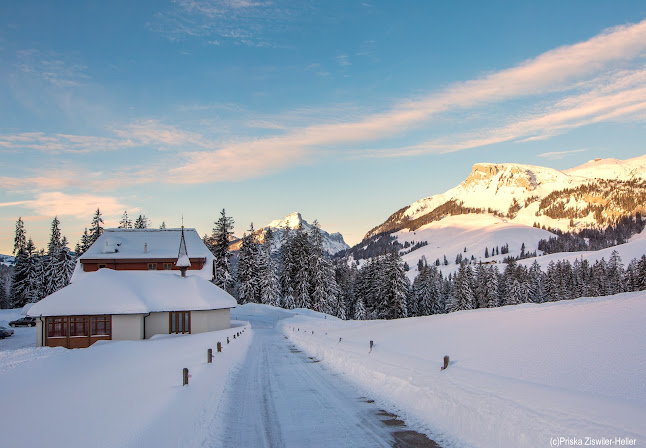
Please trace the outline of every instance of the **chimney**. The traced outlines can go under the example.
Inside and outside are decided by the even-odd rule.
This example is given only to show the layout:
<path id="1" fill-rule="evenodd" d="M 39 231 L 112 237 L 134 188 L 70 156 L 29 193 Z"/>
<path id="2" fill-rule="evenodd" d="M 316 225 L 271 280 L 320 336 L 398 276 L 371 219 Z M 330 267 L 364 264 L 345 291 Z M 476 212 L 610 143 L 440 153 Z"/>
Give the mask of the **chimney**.
<path id="1" fill-rule="evenodd" d="M 147 254 L 148 252 L 147 243 L 145 243 L 144 246 L 144 253 Z"/>

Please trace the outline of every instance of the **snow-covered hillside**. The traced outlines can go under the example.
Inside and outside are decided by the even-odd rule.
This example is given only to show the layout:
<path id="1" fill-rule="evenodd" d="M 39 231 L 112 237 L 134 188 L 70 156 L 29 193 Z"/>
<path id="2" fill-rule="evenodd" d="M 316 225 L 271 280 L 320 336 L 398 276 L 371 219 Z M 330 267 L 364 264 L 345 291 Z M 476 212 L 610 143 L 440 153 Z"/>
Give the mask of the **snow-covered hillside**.
<path id="1" fill-rule="evenodd" d="M 612 159 L 599 159 L 566 171 L 560 171 L 550 168 L 528 165 L 506 163 L 502 164 L 482 163 L 474 165 L 470 174 L 462 183 L 444 193 L 421 199 L 391 215 L 385 222 L 367 233 L 366 238 L 384 232 L 390 232 L 408 228 L 414 230 L 429 222 L 435 221 L 452 214 L 477 213 L 494 213 L 508 218 L 515 223 L 531 226 L 537 223 L 543 226 L 564 230 L 601 225 L 620 216 L 644 210 L 644 200 L 637 200 L 635 204 L 625 202 L 625 195 L 641 198 L 646 193 L 646 155 L 623 161 Z"/>
<path id="2" fill-rule="evenodd" d="M 402 259 L 410 266 L 409 277 L 411 281 L 417 273 L 417 263 L 423 256 L 429 265 L 439 259 L 442 264 L 445 255 L 449 263 L 448 267 L 441 264 L 439 268 L 447 275 L 458 269 L 455 260 L 458 254 L 468 261 L 473 255 L 475 262 L 501 263 L 506 256 L 519 256 L 523 243 L 528 250 L 535 250 L 539 240 L 554 236 L 550 232 L 537 228 L 514 223 L 506 219 L 485 214 L 483 215 L 474 214 L 447 217 L 440 221 L 430 223 L 414 231 L 403 230 L 393 234 L 402 245 L 407 242 L 412 245 L 421 241 L 425 241 L 429 244 L 403 255 Z M 501 247 L 507 243 L 510 253 L 502 255 L 490 255 L 495 247 Z M 485 259 L 485 250 L 489 253 L 489 257 Z"/>
<path id="3" fill-rule="evenodd" d="M 546 270 L 550 262 L 567 261 L 573 264 L 576 259 L 582 260 L 587 260 L 591 265 L 602 259 L 609 260 L 613 252 L 617 251 L 625 267 L 634 259 L 639 259 L 646 254 L 646 230 L 642 232 L 633 236 L 626 243 L 596 251 L 566 252 L 544 255 L 537 258 L 530 258 L 518 261 L 518 263 L 529 267 L 536 259 L 543 270 Z"/>
<path id="4" fill-rule="evenodd" d="M 273 249 L 278 250 L 285 241 L 287 233 L 301 226 L 306 232 L 310 232 L 313 226 L 303 219 L 299 212 L 295 212 L 281 219 L 272 221 L 266 226 L 258 229 L 254 232 L 257 236 L 257 241 L 263 243 L 265 232 L 268 228 L 271 228 L 274 236 L 274 242 Z M 320 228 L 323 244 L 323 248 L 328 254 L 333 255 L 341 251 L 349 248 L 340 233 L 330 233 Z M 241 239 L 230 245 L 230 249 L 233 251 L 239 250 L 241 243 Z"/>
<path id="5" fill-rule="evenodd" d="M 566 175 L 592 178 L 615 179 L 646 179 L 646 155 L 630 159 L 624 161 L 612 158 L 608 159 L 594 159 L 578 167 L 563 171 Z"/>
<path id="6" fill-rule="evenodd" d="M 550 446 L 554 437 L 630 438 L 638 446 L 646 440 L 646 345 L 646 327 L 642 319 L 646 314 L 646 291 L 596 298 L 587 298 L 543 304 L 527 304 L 389 321 L 331 321 L 300 316 L 284 321 L 283 332 L 296 345 L 355 383 L 372 397 L 395 408 L 411 427 L 426 432 L 443 446 L 494 447 L 527 447 Z M 450 356 L 451 362 L 447 370 L 440 370 L 444 355 Z M 369 354 L 369 343 L 372 339 L 375 347 Z"/>

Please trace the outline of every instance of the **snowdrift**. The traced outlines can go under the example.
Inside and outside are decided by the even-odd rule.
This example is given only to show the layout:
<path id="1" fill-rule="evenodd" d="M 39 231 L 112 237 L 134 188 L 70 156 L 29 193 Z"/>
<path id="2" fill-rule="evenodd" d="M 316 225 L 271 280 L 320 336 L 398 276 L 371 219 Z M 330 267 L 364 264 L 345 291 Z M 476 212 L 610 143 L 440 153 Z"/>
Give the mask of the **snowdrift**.
<path id="1" fill-rule="evenodd" d="M 549 446 L 552 437 L 596 437 L 636 439 L 636 445 L 646 443 L 646 325 L 646 291 L 598 298 L 588 298 L 537 305 L 529 304 L 389 321 L 332 321 L 299 316 L 283 321 L 282 330 L 296 345 L 348 377 L 374 398 L 390 406 L 412 426 L 447 446 L 492 447 L 522 447 Z M 451 362 L 447 370 L 440 371 L 444 355 L 450 355 Z M 374 340 L 374 349 L 369 353 L 369 340 Z"/>
<path id="2" fill-rule="evenodd" d="M 222 428 L 220 406 L 227 381 L 245 356 L 253 334 L 247 323 L 231 321 L 236 328 L 192 335 L 168 335 L 140 341 L 101 341 L 86 349 L 40 348 L 0 351 L 0 432 L 3 447 L 195 447 L 217 438 Z M 186 366 L 191 376 L 188 386 L 182 386 L 182 370 Z M 207 348 L 214 348 L 213 364 L 206 364 Z M 223 341 L 223 353 L 216 353 L 216 341 Z M 234 340 L 232 335 L 244 329 L 244 334 Z M 225 343 L 228 336 L 231 344 Z"/>

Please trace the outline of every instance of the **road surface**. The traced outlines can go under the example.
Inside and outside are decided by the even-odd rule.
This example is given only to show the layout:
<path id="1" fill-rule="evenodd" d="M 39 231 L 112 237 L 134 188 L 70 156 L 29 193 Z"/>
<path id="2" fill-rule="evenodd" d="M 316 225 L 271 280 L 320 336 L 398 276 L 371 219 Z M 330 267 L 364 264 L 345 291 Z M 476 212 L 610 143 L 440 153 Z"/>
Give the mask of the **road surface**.
<path id="1" fill-rule="evenodd" d="M 433 447 L 437 446 L 424 436 L 407 429 L 404 423 L 394 415 L 382 410 L 368 397 L 364 397 L 341 377 L 328 369 L 321 363 L 295 348 L 274 326 L 282 318 L 289 317 L 289 313 L 277 310 L 274 314 L 253 315 L 236 310 L 231 318 L 251 321 L 254 334 L 247 357 L 227 393 L 223 442 L 224 447 L 354 447 Z"/>

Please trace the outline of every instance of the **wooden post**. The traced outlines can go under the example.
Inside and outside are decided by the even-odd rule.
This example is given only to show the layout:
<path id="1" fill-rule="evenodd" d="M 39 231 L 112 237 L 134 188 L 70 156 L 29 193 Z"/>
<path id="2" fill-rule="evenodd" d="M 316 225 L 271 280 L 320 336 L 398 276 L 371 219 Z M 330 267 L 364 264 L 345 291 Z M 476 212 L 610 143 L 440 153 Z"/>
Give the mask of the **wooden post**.
<path id="1" fill-rule="evenodd" d="M 369 353 L 372 351 L 373 347 L 373 340 L 370 340 L 370 348 Z"/>
<path id="2" fill-rule="evenodd" d="M 210 347 L 207 352 L 207 363 L 212 363 L 213 355 L 212 350 Z"/>
<path id="3" fill-rule="evenodd" d="M 448 367 L 449 363 L 449 356 L 447 355 L 445 356 L 444 357 L 444 364 L 441 370 L 445 370 Z"/>
<path id="4" fill-rule="evenodd" d="M 219 354 L 222 350 L 222 346 L 221 342 L 217 342 L 217 351 Z"/>
<path id="5" fill-rule="evenodd" d="M 312 336 L 314 333 L 314 331 L 312 331 Z"/>
<path id="6" fill-rule="evenodd" d="M 188 384 L 189 378 L 189 372 L 188 368 L 183 368 L 183 386 L 189 385 Z"/>
<path id="7" fill-rule="evenodd" d="M 227 344 L 231 343 L 230 342 L 229 337 L 227 337 Z"/>
<path id="8" fill-rule="evenodd" d="M 339 343 L 342 341 L 342 337 L 339 338 Z"/>

